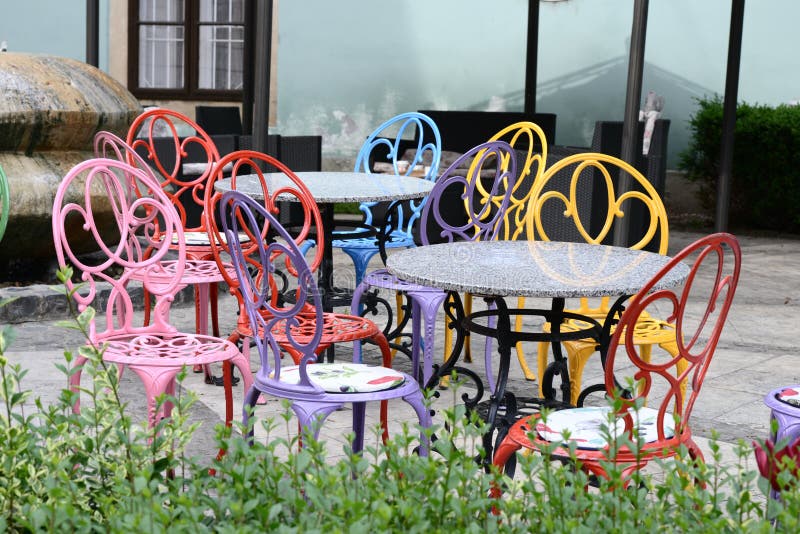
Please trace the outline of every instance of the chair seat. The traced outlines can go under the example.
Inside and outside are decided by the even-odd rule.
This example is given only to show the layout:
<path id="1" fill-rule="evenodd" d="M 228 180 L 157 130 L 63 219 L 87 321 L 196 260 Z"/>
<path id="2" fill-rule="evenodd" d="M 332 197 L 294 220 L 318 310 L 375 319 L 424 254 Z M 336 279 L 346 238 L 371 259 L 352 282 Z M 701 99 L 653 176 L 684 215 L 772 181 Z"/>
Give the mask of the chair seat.
<path id="1" fill-rule="evenodd" d="M 193 231 L 186 231 L 184 234 L 184 241 L 187 246 L 210 246 L 210 240 L 207 232 Z M 249 237 L 244 233 L 239 233 L 239 239 L 241 243 L 249 242 Z M 177 243 L 177 235 L 173 235 L 172 243 Z M 220 234 L 223 242 L 227 242 L 225 235 Z"/>
<path id="2" fill-rule="evenodd" d="M 381 391 L 392 389 L 401 385 L 405 382 L 405 375 L 390 368 L 352 363 L 335 363 L 318 363 L 307 367 L 309 378 L 312 383 L 328 393 L 365 393 Z M 299 365 L 280 368 L 280 381 L 295 385 L 300 383 Z"/>
<path id="3" fill-rule="evenodd" d="M 371 320 L 356 316 L 326 312 L 323 316 L 324 325 L 322 335 L 319 344 L 321 350 L 335 343 L 348 342 L 365 339 L 369 339 L 380 333 L 380 329 Z M 298 343 L 303 344 L 308 343 L 314 330 L 315 323 L 313 315 L 299 315 L 295 317 L 299 323 L 291 328 L 292 338 Z M 285 330 L 284 321 L 279 321 L 272 327 L 272 334 L 275 341 L 288 350 L 291 346 Z M 237 327 L 237 333 L 242 337 L 252 337 L 253 333 L 245 314 L 241 314 L 239 323 Z M 263 337 L 263 332 L 258 334 Z"/>
<path id="4" fill-rule="evenodd" d="M 442 293 L 441 289 L 421 285 L 406 281 L 391 274 L 385 269 L 378 269 L 367 274 L 363 281 L 373 287 L 379 287 L 383 289 L 388 289 L 396 291 L 422 292 L 427 291 L 435 293 Z"/>
<path id="5" fill-rule="evenodd" d="M 119 334 L 101 338 L 97 341 L 107 344 L 103 356 L 105 361 L 127 365 L 144 365 L 156 367 L 173 367 L 185 365 L 200 365 L 229 360 L 240 354 L 235 345 L 230 341 L 210 336 L 180 333 Z"/>
<path id="6" fill-rule="evenodd" d="M 784 389 L 777 394 L 777 399 L 779 401 L 795 407 L 800 407 L 800 388 L 793 387 Z"/>
<path id="7" fill-rule="evenodd" d="M 181 278 L 181 282 L 187 285 L 195 284 L 220 282 L 224 281 L 224 277 L 220 271 L 216 262 L 212 260 L 190 260 L 185 262 L 184 270 Z M 151 280 L 158 280 L 159 277 L 165 280 L 170 280 L 175 276 L 176 261 L 164 261 L 158 263 L 158 270 L 152 269 L 148 270 L 142 269 L 138 269 L 131 274 L 131 279 L 142 281 L 146 275 Z M 231 263 L 224 263 L 227 274 L 231 277 L 235 277 L 236 273 Z"/>
<path id="8" fill-rule="evenodd" d="M 535 430 L 540 439 L 551 442 L 566 443 L 574 443 L 578 448 L 596 450 L 608 446 L 608 436 L 618 437 L 626 431 L 624 421 L 620 418 L 615 428 L 609 428 L 610 407 L 584 407 L 557 411 L 549 414 L 546 421 L 537 420 Z M 658 440 L 658 431 L 656 423 L 658 412 L 652 408 L 642 407 L 638 412 L 631 410 L 635 428 L 638 428 L 638 436 L 645 443 L 650 443 Z M 665 437 L 670 438 L 674 436 L 674 420 L 668 413 L 665 417 Z M 564 432 L 569 432 L 569 439 L 564 438 Z"/>
<path id="9" fill-rule="evenodd" d="M 675 341 L 675 326 L 668 322 L 652 316 L 644 312 L 636 323 L 634 330 L 634 344 L 640 345 L 645 344 L 659 344 L 673 342 Z M 591 326 L 588 322 L 574 319 L 569 319 L 562 324 L 560 328 L 561 332 L 575 331 L 587 328 Z M 605 315 L 599 315 L 589 314 L 590 317 L 600 320 L 605 319 Z M 544 332 L 549 332 L 551 328 L 550 323 L 544 323 L 543 328 Z M 613 334 L 617 326 L 613 324 L 609 333 Z M 592 339 L 587 342 L 595 343 Z"/>
<path id="10" fill-rule="evenodd" d="M 350 239 L 333 239 L 332 244 L 333 248 L 354 249 L 379 249 L 378 240 L 375 236 L 369 236 Z M 390 238 L 385 244 L 385 248 L 406 248 L 415 246 L 414 239 L 403 232 L 397 231 L 393 231 Z M 346 234 L 346 232 L 342 232 L 341 234 Z"/>

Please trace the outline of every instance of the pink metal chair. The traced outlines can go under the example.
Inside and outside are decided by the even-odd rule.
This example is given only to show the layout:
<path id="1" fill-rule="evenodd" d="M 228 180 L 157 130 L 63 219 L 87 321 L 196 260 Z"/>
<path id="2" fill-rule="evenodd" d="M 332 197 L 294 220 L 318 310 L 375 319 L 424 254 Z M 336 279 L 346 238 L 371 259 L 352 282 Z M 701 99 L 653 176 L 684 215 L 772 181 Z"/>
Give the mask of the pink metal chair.
<path id="1" fill-rule="evenodd" d="M 93 304 L 104 307 L 105 317 L 93 319 L 89 327 L 89 343 L 96 347 L 105 347 L 102 360 L 132 369 L 144 383 L 147 398 L 149 423 L 153 425 L 163 416 L 170 416 L 171 406 L 167 403 L 160 414 L 156 410 L 156 399 L 161 393 L 174 394 L 176 375 L 184 365 L 203 365 L 223 361 L 226 402 L 226 423 L 231 423 L 233 412 L 230 364 L 236 364 L 246 380 L 251 376 L 248 362 L 231 342 L 214 337 L 180 332 L 169 323 L 169 309 L 175 293 L 184 286 L 186 255 L 180 220 L 170 201 L 150 175 L 125 163 L 110 159 L 92 159 L 79 164 L 67 173 L 56 192 L 52 220 L 56 256 L 60 266 L 71 265 L 80 272 L 83 287 L 73 294 L 80 312 Z M 137 280 L 156 299 L 149 323 L 143 326 L 134 325 L 134 303 L 127 287 Z M 71 240 L 81 233 L 92 236 L 102 256 L 100 260 L 90 261 L 72 246 Z M 110 203 L 114 208 L 115 224 L 109 228 L 109 222 L 96 220 L 94 207 Z M 80 368 L 87 359 L 79 355 L 74 363 L 78 369 L 70 378 L 71 386 L 77 391 L 80 385 Z M 110 288 L 106 304 L 100 298 L 105 285 Z M 172 250 L 173 259 L 166 258 Z M 75 286 L 68 280 L 70 290 Z"/>
<path id="2" fill-rule="evenodd" d="M 729 234 L 714 234 L 700 239 L 679 253 L 639 291 L 624 311 L 611 340 L 605 364 L 605 392 L 609 399 L 620 401 L 620 409 L 615 413 L 607 406 L 573 408 L 550 413 L 545 420 L 540 414 L 522 418 L 512 426 L 496 452 L 493 463 L 501 469 L 517 450 L 547 451 L 556 458 L 576 457 L 581 468 L 593 475 L 606 477 L 609 464 L 620 465 L 623 481 L 627 484 L 632 474 L 653 459 L 675 457 L 684 445 L 692 459 L 703 461 L 703 454 L 693 439 L 689 421 L 728 314 L 738 281 L 741 267 L 741 250 L 735 237 Z M 636 323 L 648 309 L 659 305 L 666 307 L 676 327 L 677 354 L 666 354 L 660 359 L 646 357 L 636 337 Z M 675 269 L 684 269 L 688 262 L 692 263 L 684 286 L 676 290 L 660 289 L 659 283 L 665 274 Z M 623 436 L 632 441 L 639 440 L 640 447 L 631 447 L 623 443 L 615 445 L 608 438 L 613 435 Z"/>
<path id="3" fill-rule="evenodd" d="M 159 179 L 160 185 L 177 210 L 183 230 L 187 260 L 184 282 L 195 286 L 196 332 L 200 334 L 208 334 L 208 316 L 210 307 L 212 334 L 219 337 L 217 300 L 218 296 L 218 283 L 223 279 L 213 259 L 202 212 L 205 187 L 221 157 L 211 137 L 194 122 L 183 114 L 168 109 L 156 108 L 147 111 L 138 116 L 130 126 L 126 142 L 135 152 L 142 154 Z M 145 321 L 149 320 L 149 295 L 145 293 Z M 206 383 L 215 383 L 209 367 L 205 367 Z M 136 167 L 140 161 L 128 152 L 128 162 Z M 187 159 L 195 159 L 193 172 L 189 172 Z M 180 129 L 192 132 L 181 139 Z M 164 236 L 157 235 L 153 237 L 157 241 Z M 194 372 L 201 372 L 202 368 L 196 367 Z M 172 248 L 176 247 L 178 243 L 172 242 Z"/>
<path id="4" fill-rule="evenodd" d="M 246 313 L 261 362 L 254 384 L 245 394 L 244 423 L 246 427 L 256 401 L 261 393 L 291 400 L 293 409 L 299 420 L 303 435 L 317 438 L 321 425 L 327 416 L 347 403 L 353 403 L 354 452 L 363 449 L 366 402 L 382 401 L 382 409 L 388 399 L 402 398 L 413 407 L 423 428 L 421 454 L 427 454 L 427 444 L 424 429 L 430 427 L 430 415 L 424 403 L 420 387 L 412 377 L 383 366 L 371 366 L 360 363 L 316 363 L 327 324 L 322 309 L 321 297 L 314 280 L 314 276 L 293 237 L 279 223 L 271 211 L 238 191 L 224 193 L 219 203 L 221 223 L 231 250 Z M 279 303 L 275 295 L 275 283 L 272 276 L 279 264 L 285 266 L 296 282 L 295 298 L 290 302 Z M 389 346 L 383 334 L 374 326 L 376 333 L 373 339 L 379 346 L 386 362 L 390 357 Z M 251 264 L 241 251 L 253 243 L 258 250 L 250 257 L 260 260 L 260 269 L 250 269 Z M 294 365 L 283 365 L 282 348 L 295 357 Z M 275 239 L 268 243 L 259 238 L 266 226 Z M 243 233 L 249 237 L 248 243 L 242 244 L 239 236 Z M 388 436 L 384 421 L 384 440 Z M 248 427 L 251 439 L 253 427 Z"/>

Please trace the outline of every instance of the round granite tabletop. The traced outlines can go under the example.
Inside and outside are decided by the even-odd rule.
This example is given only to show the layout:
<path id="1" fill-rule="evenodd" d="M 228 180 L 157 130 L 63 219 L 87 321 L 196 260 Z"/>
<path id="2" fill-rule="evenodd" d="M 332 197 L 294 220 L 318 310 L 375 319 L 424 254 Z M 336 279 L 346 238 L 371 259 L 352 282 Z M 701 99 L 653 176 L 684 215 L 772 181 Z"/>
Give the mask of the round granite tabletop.
<path id="1" fill-rule="evenodd" d="M 561 298 L 635 294 L 669 261 L 669 257 L 650 252 L 633 250 L 626 248 L 581 243 L 510 241 L 484 241 L 447 243 L 412 248 L 393 253 L 387 260 L 387 267 L 391 274 L 410 282 L 446 290 L 496 296 L 517 296 Z M 655 289 L 667 288 L 681 284 L 689 274 L 688 266 L 681 264 L 664 277 Z"/>
<path id="2" fill-rule="evenodd" d="M 383 174 L 374 174 L 350 172 L 301 172 L 295 173 L 307 186 L 317 203 L 377 202 L 412 199 L 424 197 L 432 190 L 433 182 L 421 178 Z M 260 200 L 262 195 L 262 189 L 255 175 L 242 175 L 237 177 L 236 190 Z M 265 173 L 268 190 L 273 190 L 285 185 L 291 185 L 291 182 L 284 173 Z M 231 190 L 231 178 L 217 181 L 215 188 L 219 191 L 223 192 Z M 286 200 L 298 200 L 293 195 L 287 195 Z"/>

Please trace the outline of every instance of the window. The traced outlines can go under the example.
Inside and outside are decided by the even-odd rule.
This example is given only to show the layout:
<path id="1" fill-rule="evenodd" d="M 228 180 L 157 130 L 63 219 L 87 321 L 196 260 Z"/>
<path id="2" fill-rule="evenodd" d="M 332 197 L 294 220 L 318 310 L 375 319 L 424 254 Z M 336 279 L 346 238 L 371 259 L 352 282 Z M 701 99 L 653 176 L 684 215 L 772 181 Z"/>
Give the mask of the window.
<path id="1" fill-rule="evenodd" d="M 240 99 L 243 82 L 244 29 L 244 0 L 140 0 L 130 2 L 129 23 L 129 88 L 138 97 L 181 99 L 233 100 Z"/>

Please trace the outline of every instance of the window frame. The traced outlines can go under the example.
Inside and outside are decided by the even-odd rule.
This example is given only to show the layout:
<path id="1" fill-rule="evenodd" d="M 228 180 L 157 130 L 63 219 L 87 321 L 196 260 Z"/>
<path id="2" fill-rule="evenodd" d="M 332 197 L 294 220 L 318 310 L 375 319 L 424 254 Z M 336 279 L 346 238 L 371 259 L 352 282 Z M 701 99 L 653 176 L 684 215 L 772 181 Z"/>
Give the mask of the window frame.
<path id="1" fill-rule="evenodd" d="M 128 88 L 135 97 L 142 99 L 180 100 L 227 101 L 242 101 L 243 89 L 233 90 L 205 89 L 199 88 L 200 27 L 220 25 L 229 26 L 241 26 L 246 36 L 246 22 L 238 23 L 226 22 L 217 24 L 200 21 L 200 9 L 198 0 L 185 0 L 183 25 L 184 35 L 183 59 L 184 63 L 184 88 L 139 88 L 139 65 L 140 25 L 181 25 L 177 23 L 169 23 L 162 21 L 139 21 L 139 0 L 130 0 L 128 6 Z M 243 66 L 246 61 L 246 51 L 243 50 Z M 245 7 L 245 21 L 247 16 Z"/>

